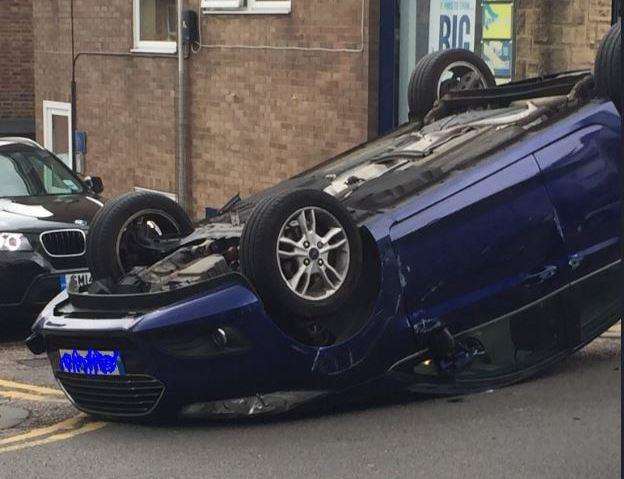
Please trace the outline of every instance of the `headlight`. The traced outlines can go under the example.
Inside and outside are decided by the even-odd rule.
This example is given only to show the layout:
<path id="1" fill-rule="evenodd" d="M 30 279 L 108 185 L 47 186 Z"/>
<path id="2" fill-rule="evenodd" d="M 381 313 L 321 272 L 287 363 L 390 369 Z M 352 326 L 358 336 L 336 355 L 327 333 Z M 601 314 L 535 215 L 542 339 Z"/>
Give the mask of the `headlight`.
<path id="1" fill-rule="evenodd" d="M 11 252 L 20 251 L 32 251 L 33 249 L 27 237 L 20 233 L 0 233 L 0 251 L 7 251 Z"/>

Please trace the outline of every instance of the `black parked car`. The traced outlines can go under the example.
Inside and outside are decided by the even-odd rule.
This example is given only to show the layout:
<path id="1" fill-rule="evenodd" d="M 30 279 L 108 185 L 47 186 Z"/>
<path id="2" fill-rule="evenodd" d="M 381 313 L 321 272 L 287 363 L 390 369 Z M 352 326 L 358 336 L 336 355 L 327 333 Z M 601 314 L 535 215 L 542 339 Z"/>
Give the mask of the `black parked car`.
<path id="1" fill-rule="evenodd" d="M 36 314 L 76 276 L 77 282 L 86 283 L 90 280 L 85 258 L 85 238 L 89 223 L 103 204 L 98 196 L 103 190 L 101 179 L 95 177 L 81 180 L 56 157 L 33 141 L 21 138 L 0 138 L 0 322 L 28 319 L 33 320 Z"/>

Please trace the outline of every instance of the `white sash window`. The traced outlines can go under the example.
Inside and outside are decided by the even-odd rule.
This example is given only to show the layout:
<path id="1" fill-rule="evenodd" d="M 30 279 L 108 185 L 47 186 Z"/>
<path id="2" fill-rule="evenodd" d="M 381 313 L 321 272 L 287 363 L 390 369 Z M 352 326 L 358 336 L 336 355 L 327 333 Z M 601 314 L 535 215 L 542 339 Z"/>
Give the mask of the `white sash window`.
<path id="1" fill-rule="evenodd" d="M 291 13 L 291 0 L 202 0 L 201 4 L 203 13 L 208 14 L 287 14 Z"/>

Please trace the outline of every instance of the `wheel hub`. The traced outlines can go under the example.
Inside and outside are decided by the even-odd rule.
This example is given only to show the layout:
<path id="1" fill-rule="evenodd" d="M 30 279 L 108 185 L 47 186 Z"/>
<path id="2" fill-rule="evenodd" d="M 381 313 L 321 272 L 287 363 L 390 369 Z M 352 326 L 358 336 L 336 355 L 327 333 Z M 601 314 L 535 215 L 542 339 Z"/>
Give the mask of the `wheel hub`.
<path id="1" fill-rule="evenodd" d="M 116 239 L 116 260 L 121 271 L 128 272 L 133 267 L 152 260 L 153 253 L 144 247 L 144 242 L 149 241 L 162 236 L 166 233 L 180 233 L 180 228 L 175 219 L 163 211 L 147 209 L 139 211 L 130 217 L 123 225 Z"/>
<path id="2" fill-rule="evenodd" d="M 326 210 L 316 207 L 310 207 L 299 210 L 289 217 L 282 227 L 278 238 L 277 251 L 277 261 L 282 278 L 289 289 L 298 296 L 306 300 L 317 301 L 329 298 L 339 290 L 347 277 L 350 255 L 348 241 L 345 230 L 337 219 Z"/>
<path id="3" fill-rule="evenodd" d="M 438 93 L 438 98 L 441 98 L 450 91 L 455 90 L 482 89 L 487 88 L 487 82 L 483 75 L 478 68 L 470 63 L 460 61 L 450 64 L 445 68 L 440 77 L 437 89 Z"/>

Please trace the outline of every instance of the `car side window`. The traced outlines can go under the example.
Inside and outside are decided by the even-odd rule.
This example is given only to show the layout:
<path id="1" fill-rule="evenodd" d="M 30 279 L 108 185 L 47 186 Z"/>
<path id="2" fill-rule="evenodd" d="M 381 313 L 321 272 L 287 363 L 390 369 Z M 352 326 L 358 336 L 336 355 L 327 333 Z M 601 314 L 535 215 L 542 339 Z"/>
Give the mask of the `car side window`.
<path id="1" fill-rule="evenodd" d="M 72 178 L 62 168 L 52 157 L 47 154 L 42 154 L 38 155 L 34 154 L 32 155 L 26 155 L 30 161 L 27 162 L 36 173 L 36 175 L 43 183 L 43 189 L 46 194 L 57 195 L 76 193 L 82 191 L 80 185 Z"/>
<path id="2" fill-rule="evenodd" d="M 68 182 L 64 181 L 54 169 L 49 165 L 44 163 L 40 163 L 41 171 L 40 177 L 43 178 L 44 188 L 47 193 L 55 195 L 56 194 L 65 194 L 79 191 L 74 182 L 70 181 Z"/>
<path id="3" fill-rule="evenodd" d="M 28 186 L 17 169 L 15 162 L 12 158 L 0 154 L 0 197 L 25 196 L 29 195 L 29 191 Z"/>

